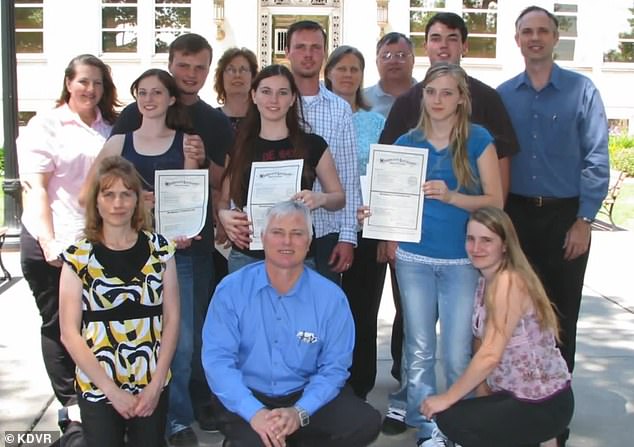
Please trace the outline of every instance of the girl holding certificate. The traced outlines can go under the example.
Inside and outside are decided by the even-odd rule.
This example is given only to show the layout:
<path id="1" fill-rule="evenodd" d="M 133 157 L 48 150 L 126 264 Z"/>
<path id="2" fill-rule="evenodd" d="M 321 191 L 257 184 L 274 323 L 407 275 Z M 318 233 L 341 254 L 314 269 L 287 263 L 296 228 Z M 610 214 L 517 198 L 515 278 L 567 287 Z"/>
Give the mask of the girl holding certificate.
<path id="1" fill-rule="evenodd" d="M 248 249 L 251 239 L 250 223 L 245 212 L 241 210 L 246 204 L 252 162 L 300 159 L 304 160 L 300 192 L 291 197 L 303 201 L 311 210 L 320 207 L 333 211 L 340 209 L 345 205 L 345 196 L 337 174 L 333 158 L 324 139 L 317 135 L 302 131 L 304 124 L 299 91 L 289 69 L 281 65 L 269 65 L 254 78 L 250 93 L 253 101 L 245 118 L 241 123 L 229 163 L 224 175 L 219 217 L 233 246 L 229 257 L 229 273 L 245 265 L 263 259 L 263 250 L 253 251 Z M 312 192 L 315 177 L 320 180 L 324 192 Z"/>
<path id="2" fill-rule="evenodd" d="M 394 144 L 428 149 L 426 180 L 422 187 L 425 196 L 421 240 L 417 243 L 390 243 L 389 256 L 395 257 L 397 277 L 400 288 L 404 321 L 404 345 L 406 362 L 401 380 L 401 390 L 390 397 L 390 407 L 407 409 L 405 423 L 418 429 L 419 445 L 435 446 L 435 424 L 421 415 L 417 406 L 429 395 L 436 394 L 435 362 L 436 358 L 436 324 L 440 319 L 440 333 L 446 383 L 450 387 L 464 371 L 470 361 L 472 336 L 470 326 L 474 295 L 480 274 L 472 265 L 465 250 L 465 229 L 470 212 L 487 205 L 501 207 L 503 203 L 500 176 L 496 154 L 491 135 L 482 127 L 470 123 L 471 102 L 465 72 L 457 65 L 438 63 L 429 69 L 423 82 L 422 114 L 417 127 L 400 137 Z"/>

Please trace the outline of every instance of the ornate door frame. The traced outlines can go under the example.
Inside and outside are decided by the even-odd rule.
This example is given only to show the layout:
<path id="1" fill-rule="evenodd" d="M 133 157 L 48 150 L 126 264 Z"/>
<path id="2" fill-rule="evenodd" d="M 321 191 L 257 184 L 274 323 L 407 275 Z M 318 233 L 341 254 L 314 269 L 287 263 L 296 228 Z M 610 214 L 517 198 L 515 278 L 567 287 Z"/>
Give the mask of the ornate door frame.
<path id="1" fill-rule="evenodd" d="M 339 46 L 341 37 L 341 17 L 342 9 L 341 4 L 344 0 L 260 0 L 258 5 L 259 11 L 259 26 L 258 31 L 259 49 L 258 53 L 259 63 L 261 67 L 271 64 L 273 48 L 271 47 L 272 29 L 272 17 L 275 15 L 321 15 L 329 17 L 330 29 L 326 30 L 329 41 L 327 47 L 331 50 Z"/>

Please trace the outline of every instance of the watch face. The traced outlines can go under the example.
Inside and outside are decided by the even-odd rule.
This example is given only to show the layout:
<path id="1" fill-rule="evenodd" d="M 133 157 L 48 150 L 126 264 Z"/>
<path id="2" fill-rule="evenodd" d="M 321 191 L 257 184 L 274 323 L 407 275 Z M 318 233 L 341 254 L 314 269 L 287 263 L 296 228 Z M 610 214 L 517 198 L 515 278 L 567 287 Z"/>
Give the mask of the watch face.
<path id="1" fill-rule="evenodd" d="M 300 422 L 300 426 L 303 427 L 309 424 L 309 417 L 308 413 L 304 409 L 297 407 L 296 406 L 296 410 L 298 411 L 298 414 Z"/>

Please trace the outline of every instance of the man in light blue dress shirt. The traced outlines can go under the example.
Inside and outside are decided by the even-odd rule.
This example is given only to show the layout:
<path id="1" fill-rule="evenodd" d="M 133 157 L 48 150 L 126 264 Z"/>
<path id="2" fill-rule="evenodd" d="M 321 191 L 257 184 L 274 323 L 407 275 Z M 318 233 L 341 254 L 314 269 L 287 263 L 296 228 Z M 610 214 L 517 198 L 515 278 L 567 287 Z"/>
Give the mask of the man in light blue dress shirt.
<path id="1" fill-rule="evenodd" d="M 560 349 L 572 373 L 574 366 L 576 329 L 590 244 L 591 224 L 607 192 L 609 179 L 608 146 L 608 126 L 604 108 L 599 92 L 589 79 L 577 73 L 563 69 L 553 62 L 553 51 L 559 37 L 557 17 L 543 8 L 532 6 L 522 11 L 517 20 L 515 38 L 525 60 L 526 71 L 497 87 L 512 120 L 520 145 L 520 150 L 511 161 L 511 186 L 506 208 L 516 227 L 523 249 L 539 275 L 551 300 L 557 307 L 561 333 Z M 559 437 L 559 446 L 564 445 L 567 437 L 566 432 Z"/>
<path id="2" fill-rule="evenodd" d="M 281 447 L 299 441 L 301 445 L 354 447 L 368 445 L 379 435 L 380 415 L 376 410 L 353 394 L 345 384 L 351 362 L 354 343 L 354 324 L 347 300 L 342 290 L 331 281 L 303 265 L 312 237 L 312 224 L 309 209 L 299 202 L 287 201 L 275 206 L 269 211 L 262 236 L 266 260 L 245 267 L 226 277 L 219 285 L 213 297 L 204 326 L 202 360 L 210 387 L 216 396 L 214 407 L 220 429 L 226 437 L 225 445 Z"/>

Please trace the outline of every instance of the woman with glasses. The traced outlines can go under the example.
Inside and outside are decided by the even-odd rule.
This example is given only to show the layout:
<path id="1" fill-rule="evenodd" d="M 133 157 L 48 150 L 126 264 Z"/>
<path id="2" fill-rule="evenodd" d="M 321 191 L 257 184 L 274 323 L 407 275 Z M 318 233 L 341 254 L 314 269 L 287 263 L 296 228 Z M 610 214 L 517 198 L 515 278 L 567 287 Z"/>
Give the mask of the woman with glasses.
<path id="1" fill-rule="evenodd" d="M 246 116 L 251 100 L 249 92 L 251 87 L 251 83 L 257 74 L 258 70 L 257 60 L 255 54 L 250 50 L 246 48 L 241 48 L 233 47 L 226 50 L 220 58 L 215 72 L 214 81 L 214 88 L 217 94 L 217 102 L 222 105 L 219 108 L 230 120 L 235 131 L 240 120 Z"/>

